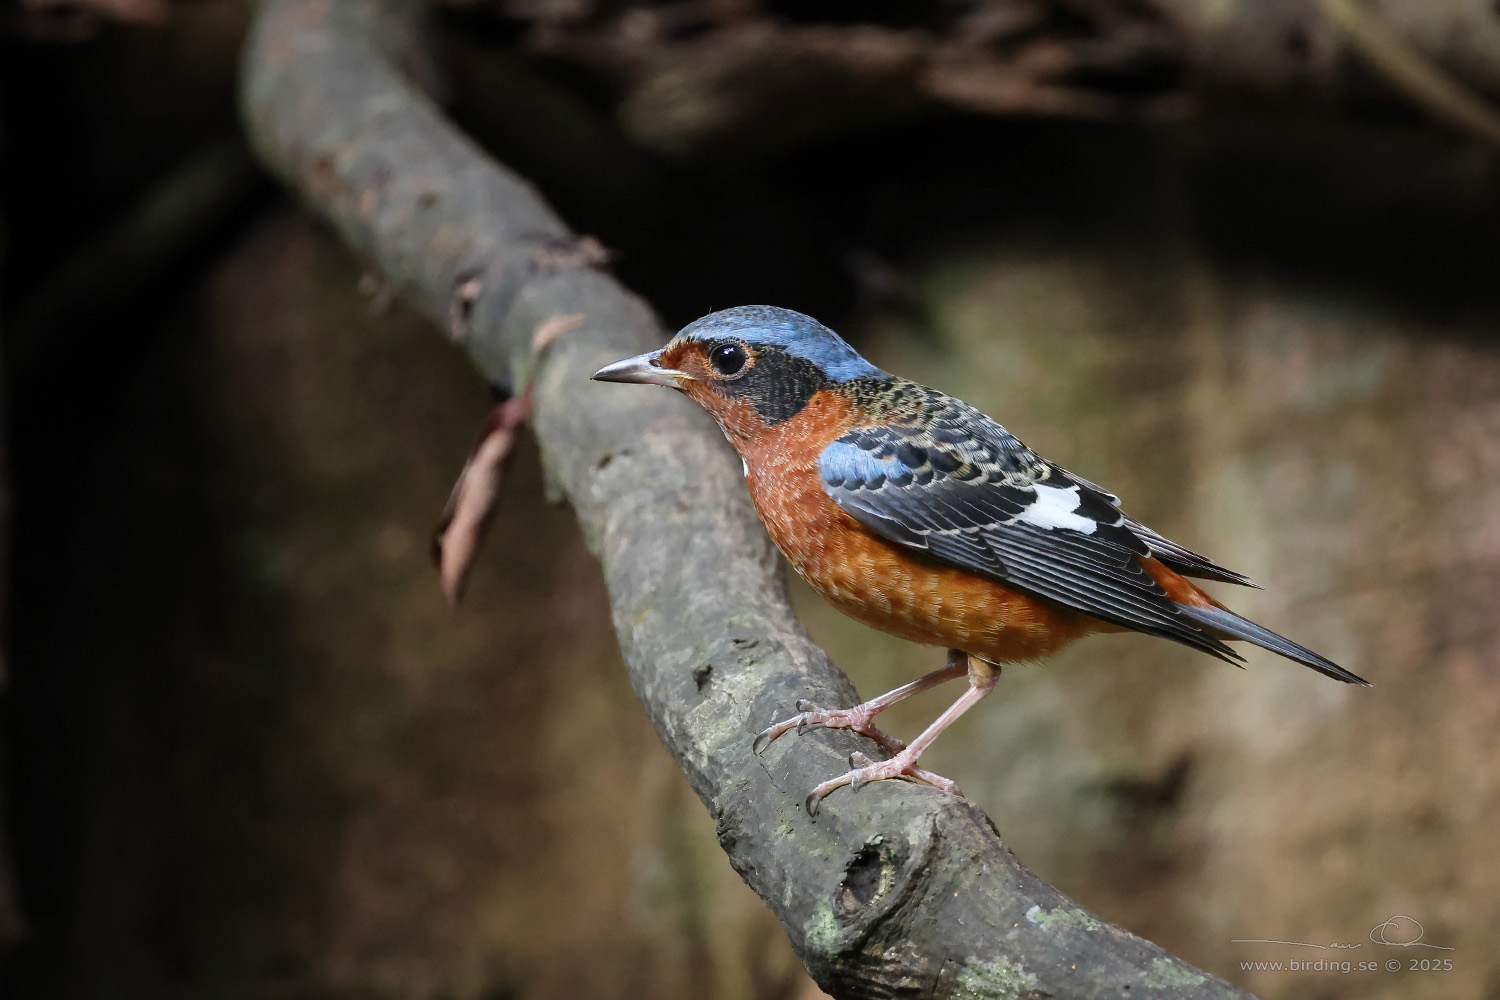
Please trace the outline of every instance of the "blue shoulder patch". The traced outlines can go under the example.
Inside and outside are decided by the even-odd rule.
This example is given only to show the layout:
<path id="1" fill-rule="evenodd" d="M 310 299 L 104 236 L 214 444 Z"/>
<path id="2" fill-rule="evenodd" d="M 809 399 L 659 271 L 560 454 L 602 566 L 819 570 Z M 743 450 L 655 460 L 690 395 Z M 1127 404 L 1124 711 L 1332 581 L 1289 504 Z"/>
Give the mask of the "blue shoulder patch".
<path id="1" fill-rule="evenodd" d="M 762 305 L 736 307 L 708 314 L 683 328 L 677 336 L 686 340 L 708 341 L 724 338 L 740 339 L 751 345 L 763 345 L 781 348 L 791 355 L 802 358 L 818 366 L 832 382 L 839 383 L 883 372 L 864 359 L 837 334 L 811 317 L 788 309 Z"/>
<path id="2" fill-rule="evenodd" d="M 833 486 L 847 483 L 856 488 L 867 487 L 877 488 L 886 480 L 909 474 L 914 471 L 893 455 L 883 459 L 856 445 L 842 441 L 836 441 L 822 451 L 819 460 L 819 473 L 825 484 Z"/>

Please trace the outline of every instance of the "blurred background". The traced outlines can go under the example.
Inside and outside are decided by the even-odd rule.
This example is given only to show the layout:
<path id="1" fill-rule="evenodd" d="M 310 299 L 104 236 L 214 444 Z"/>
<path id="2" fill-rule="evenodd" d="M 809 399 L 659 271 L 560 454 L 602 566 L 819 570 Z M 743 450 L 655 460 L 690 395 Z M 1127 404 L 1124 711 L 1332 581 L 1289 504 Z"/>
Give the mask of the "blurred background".
<path id="1" fill-rule="evenodd" d="M 1238 984 L 1277 998 L 1500 998 L 1500 673 L 1500 112 L 1500 6 L 1476 0 L 945 0 L 937 2 L 481 0 L 432 8 L 429 38 L 446 107 L 492 153 L 533 180 L 571 225 L 611 247 L 614 271 L 676 327 L 713 308 L 764 301 L 817 314 L 881 366 L 966 398 L 1054 460 L 1120 494 L 1133 515 L 1267 586 L 1218 596 L 1375 682 L 1358 691 L 1256 650 L 1244 672 L 1144 636 L 1096 637 L 1044 666 L 1009 667 L 997 693 L 940 740 L 926 760 L 984 806 L 1024 863 L 1091 910 Z M 8 0 L 0 9 L 0 332 L 3 336 L 5 571 L 0 862 L 0 994 L 39 998 L 793 998 L 817 995 L 771 916 L 723 860 L 708 817 L 652 733 L 619 662 L 599 573 L 566 509 L 547 503 L 535 449 L 525 446 L 461 609 L 447 609 L 428 559 L 429 535 L 491 399 L 464 359 L 258 169 L 242 141 L 235 101 L 238 50 L 254 10 L 240 0 Z M 942 656 L 852 624 L 794 586 L 800 615 L 867 697 L 935 668 Z M 891 711 L 893 732 L 914 734 L 956 693 L 944 690 Z M 1379 971 L 1279 970 L 1266 962 L 1378 961 Z"/>

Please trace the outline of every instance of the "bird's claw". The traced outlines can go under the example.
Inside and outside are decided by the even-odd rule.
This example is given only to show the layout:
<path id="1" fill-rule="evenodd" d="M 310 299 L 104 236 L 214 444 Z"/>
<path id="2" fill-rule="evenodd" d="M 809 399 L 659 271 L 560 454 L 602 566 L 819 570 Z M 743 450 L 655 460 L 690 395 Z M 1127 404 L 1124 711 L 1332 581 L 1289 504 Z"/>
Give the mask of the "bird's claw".
<path id="1" fill-rule="evenodd" d="M 857 792 L 872 779 L 865 776 L 874 763 L 869 757 L 862 753 L 856 751 L 850 755 L 849 761 L 851 766 L 850 772 L 848 772 L 849 786 L 852 792 Z"/>
<path id="2" fill-rule="evenodd" d="M 855 792 L 872 782 L 897 778 L 930 785 L 949 794 L 961 796 L 958 786 L 951 780 L 916 766 L 914 758 L 903 752 L 885 761 L 873 761 L 867 756 L 857 751 L 850 755 L 851 771 L 816 786 L 805 800 L 804 807 L 810 817 L 817 818 L 822 799 L 838 788 L 847 785 Z"/>
<path id="3" fill-rule="evenodd" d="M 752 746 L 752 752 L 758 756 L 762 754 L 775 737 L 772 734 L 772 730 L 776 727 L 772 727 L 757 735 Z"/>
<path id="4" fill-rule="evenodd" d="M 799 714 L 774 724 L 757 735 L 752 746 L 753 752 L 760 756 L 775 739 L 794 729 L 801 735 L 811 727 L 846 728 L 870 737 L 888 752 L 897 754 L 906 747 L 903 742 L 882 732 L 873 725 L 873 713 L 860 706 L 848 709 L 825 710 L 807 699 L 800 699 L 794 704 Z"/>
<path id="5" fill-rule="evenodd" d="M 794 704 L 794 708 L 799 714 L 796 718 L 796 727 L 797 733 L 800 737 L 809 728 L 825 724 L 826 718 L 831 716 L 830 712 L 824 710 L 807 698 L 800 698 Z"/>

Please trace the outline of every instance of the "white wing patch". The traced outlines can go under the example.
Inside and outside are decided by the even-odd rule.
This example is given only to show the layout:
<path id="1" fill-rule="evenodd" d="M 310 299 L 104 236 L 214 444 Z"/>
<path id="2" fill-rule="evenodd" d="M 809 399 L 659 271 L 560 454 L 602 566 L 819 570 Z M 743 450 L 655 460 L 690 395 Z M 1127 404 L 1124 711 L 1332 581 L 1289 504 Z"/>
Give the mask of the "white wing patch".
<path id="1" fill-rule="evenodd" d="M 1065 488 L 1035 484 L 1036 500 L 1025 508 L 1016 520 L 1042 528 L 1071 530 L 1084 534 L 1093 534 L 1098 526 L 1094 519 L 1075 513 L 1081 502 L 1080 487 L 1076 485 Z"/>

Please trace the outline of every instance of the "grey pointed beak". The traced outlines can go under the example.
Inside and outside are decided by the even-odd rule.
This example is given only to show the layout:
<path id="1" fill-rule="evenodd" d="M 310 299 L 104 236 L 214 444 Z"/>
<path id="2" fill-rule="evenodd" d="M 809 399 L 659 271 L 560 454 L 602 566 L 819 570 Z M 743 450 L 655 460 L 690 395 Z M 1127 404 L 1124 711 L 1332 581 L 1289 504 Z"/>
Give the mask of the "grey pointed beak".
<path id="1" fill-rule="evenodd" d="M 661 352 L 659 350 L 646 353 L 607 365 L 593 374 L 591 378 L 598 381 L 662 385 L 677 388 L 679 379 L 692 378 L 684 372 L 662 367 L 658 363 Z"/>

